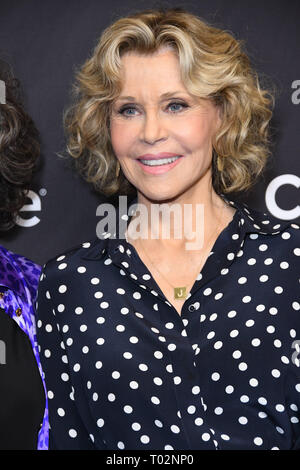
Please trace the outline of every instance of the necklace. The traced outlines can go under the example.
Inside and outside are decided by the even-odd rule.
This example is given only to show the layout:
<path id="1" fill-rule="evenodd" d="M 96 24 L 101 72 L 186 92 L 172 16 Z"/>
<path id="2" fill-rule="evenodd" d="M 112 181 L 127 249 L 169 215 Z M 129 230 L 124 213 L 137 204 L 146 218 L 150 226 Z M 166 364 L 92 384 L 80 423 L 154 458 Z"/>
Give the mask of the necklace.
<path id="1" fill-rule="evenodd" d="M 188 294 L 187 287 L 187 285 L 183 286 L 173 286 L 169 281 L 158 269 L 152 262 L 146 252 L 142 246 L 140 239 L 139 241 L 142 251 L 145 255 L 156 272 L 166 280 L 170 287 L 172 287 L 174 295 L 174 299 L 185 300 Z M 207 243 L 207 247 L 208 246 L 212 239 L 214 234 L 217 233 L 220 227 L 222 219 L 223 212 L 225 207 L 227 207 L 227 206 L 226 202 L 222 207 L 221 216 L 219 217 L 219 221 L 216 229 L 212 234 Z M 204 253 L 202 253 L 201 258 L 201 263 L 199 264 L 198 271 L 200 267 L 201 266 Z M 127 238 L 126 236 L 126 240 L 128 241 Z"/>

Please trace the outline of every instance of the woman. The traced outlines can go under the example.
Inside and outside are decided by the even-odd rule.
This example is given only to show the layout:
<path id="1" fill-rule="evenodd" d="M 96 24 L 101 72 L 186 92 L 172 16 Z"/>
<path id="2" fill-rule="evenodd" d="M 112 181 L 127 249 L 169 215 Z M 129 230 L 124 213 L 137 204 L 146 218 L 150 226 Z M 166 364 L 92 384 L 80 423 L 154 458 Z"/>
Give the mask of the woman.
<path id="1" fill-rule="evenodd" d="M 115 238 L 110 231 L 49 261 L 44 269 L 39 288 L 38 335 L 46 381 L 52 397 L 49 402 L 50 448 L 63 449 L 300 449 L 300 368 L 291 360 L 292 342 L 300 336 L 298 283 L 299 261 L 299 225 L 280 222 L 275 218 L 228 199 L 225 194 L 250 188 L 264 168 L 268 153 L 268 123 L 271 117 L 272 96 L 262 90 L 238 41 L 228 33 L 209 25 L 199 18 L 181 9 L 142 12 L 116 21 L 104 31 L 92 55 L 77 74 L 78 99 L 66 115 L 66 125 L 69 135 L 68 149 L 84 176 L 106 195 L 136 193 L 137 209 L 127 221 L 125 239 Z M 176 238 L 172 225 L 170 237 L 162 236 L 168 222 L 162 217 L 156 222 L 147 215 L 163 203 L 168 208 L 188 206 L 192 211 L 184 218 L 195 236 Z M 196 238 L 203 235 L 204 243 L 187 250 L 186 241 Z M 204 210 L 204 223 L 195 223 L 197 205 Z M 122 224 L 117 218 L 116 234 Z M 152 230 L 159 234 L 156 238 L 150 237 Z M 136 221 L 144 228 L 138 233 Z"/>
<path id="2" fill-rule="evenodd" d="M 11 252 L 0 246 L 0 345 L 1 349 L 0 364 L 0 450 L 23 449 L 47 449 L 48 433 L 47 411 L 45 390 L 36 337 L 34 305 L 41 268 L 26 258 Z M 0 77 L 3 93 L 0 106 L 0 231 L 5 232 L 15 225 L 16 216 L 25 202 L 27 193 L 40 151 L 38 133 L 33 121 L 24 110 L 21 100 L 19 82 L 14 78 L 11 68 L 4 62 L 0 60 Z"/>

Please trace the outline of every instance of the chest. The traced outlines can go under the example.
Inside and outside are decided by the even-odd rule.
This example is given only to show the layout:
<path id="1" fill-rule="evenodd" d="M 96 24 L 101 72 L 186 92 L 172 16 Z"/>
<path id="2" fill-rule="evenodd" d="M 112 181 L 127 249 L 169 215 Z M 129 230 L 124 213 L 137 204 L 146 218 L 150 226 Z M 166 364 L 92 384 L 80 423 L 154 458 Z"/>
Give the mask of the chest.
<path id="1" fill-rule="evenodd" d="M 153 256 L 153 262 L 148 259 L 143 252 L 139 250 L 138 253 L 140 258 L 151 274 L 156 283 L 168 301 L 175 309 L 181 317 L 182 307 L 186 298 L 188 295 L 207 260 L 210 250 L 203 252 L 201 256 L 197 255 L 190 255 L 185 257 L 177 255 L 176 254 L 166 259 L 159 255 Z"/>

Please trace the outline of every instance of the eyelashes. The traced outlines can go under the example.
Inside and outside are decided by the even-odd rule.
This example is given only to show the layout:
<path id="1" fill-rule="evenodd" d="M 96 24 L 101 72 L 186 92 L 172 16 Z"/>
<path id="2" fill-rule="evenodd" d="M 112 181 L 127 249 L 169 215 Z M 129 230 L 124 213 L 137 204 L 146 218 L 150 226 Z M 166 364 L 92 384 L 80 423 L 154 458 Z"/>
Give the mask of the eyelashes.
<path id="1" fill-rule="evenodd" d="M 133 105 L 124 105 L 126 106 L 122 106 L 118 111 L 118 114 L 121 115 L 126 118 L 131 118 L 135 116 L 135 114 L 126 114 L 125 112 L 129 110 L 136 110 L 136 107 Z M 179 113 L 184 109 L 189 107 L 186 103 L 177 101 L 172 101 L 174 102 L 170 102 L 167 106 L 167 108 L 169 108 L 173 106 L 180 106 L 182 109 L 175 111 L 170 111 L 171 114 L 177 114 Z"/>

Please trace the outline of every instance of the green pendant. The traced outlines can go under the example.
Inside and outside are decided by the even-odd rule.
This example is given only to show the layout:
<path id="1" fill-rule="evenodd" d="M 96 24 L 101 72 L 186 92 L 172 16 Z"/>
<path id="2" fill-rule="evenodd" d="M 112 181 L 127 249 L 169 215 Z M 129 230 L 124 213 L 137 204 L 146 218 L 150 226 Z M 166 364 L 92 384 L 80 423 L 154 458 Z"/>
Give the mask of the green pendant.
<path id="1" fill-rule="evenodd" d="M 174 299 L 182 299 L 186 298 L 187 294 L 186 292 L 186 288 L 185 286 L 183 287 L 175 287 L 174 290 Z"/>

